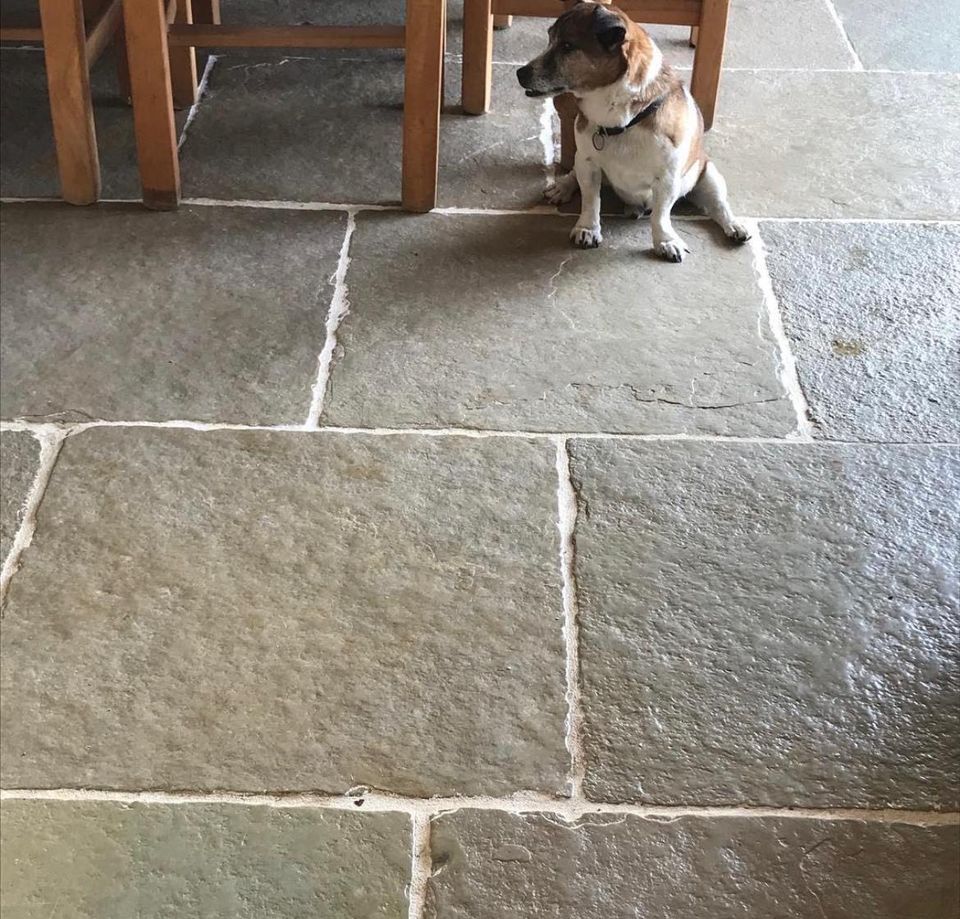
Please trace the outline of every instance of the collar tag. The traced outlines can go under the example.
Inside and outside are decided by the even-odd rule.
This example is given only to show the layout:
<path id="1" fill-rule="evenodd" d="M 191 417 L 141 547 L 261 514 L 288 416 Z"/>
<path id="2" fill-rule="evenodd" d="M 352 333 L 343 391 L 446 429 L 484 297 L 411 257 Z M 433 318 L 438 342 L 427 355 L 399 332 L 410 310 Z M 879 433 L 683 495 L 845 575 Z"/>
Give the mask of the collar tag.
<path id="1" fill-rule="evenodd" d="M 599 128 L 592 134 L 592 143 L 595 150 L 599 152 L 603 150 L 605 146 L 606 135 Z"/>

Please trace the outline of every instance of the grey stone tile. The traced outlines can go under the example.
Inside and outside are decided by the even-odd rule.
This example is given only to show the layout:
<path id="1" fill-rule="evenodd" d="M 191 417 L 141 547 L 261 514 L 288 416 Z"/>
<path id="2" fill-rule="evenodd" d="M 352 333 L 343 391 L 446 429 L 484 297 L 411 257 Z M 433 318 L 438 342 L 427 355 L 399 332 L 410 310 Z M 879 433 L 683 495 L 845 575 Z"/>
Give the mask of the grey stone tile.
<path id="1" fill-rule="evenodd" d="M 887 0 L 883 4 L 870 0 L 833 0 L 844 26 L 865 67 L 882 69 L 957 72 L 960 68 L 958 49 L 960 45 L 960 11 L 953 0 Z"/>
<path id="2" fill-rule="evenodd" d="M 792 0 L 788 4 L 778 0 L 734 0 L 731 6 L 724 63 L 726 67 L 747 68 L 850 68 L 853 62 L 842 36 L 822 0 Z M 540 53 L 546 45 L 546 33 L 550 19 L 515 18 L 512 28 L 495 33 L 494 58 L 499 61 L 523 62 Z M 692 66 L 694 51 L 689 45 L 689 27 L 650 25 L 647 29 L 660 47 L 669 63 L 684 67 Z M 452 48 L 461 49 L 458 42 Z"/>
<path id="3" fill-rule="evenodd" d="M 743 916 L 783 919 L 860 919 L 950 919 L 960 907 L 956 866 L 960 853 L 957 826 L 926 827 L 846 821 L 770 818 L 681 818 L 667 822 L 630 817 L 593 816 L 577 827 L 564 826 L 556 817 L 461 810 L 434 820 L 431 828 L 434 865 L 427 916 L 433 919 L 498 919 L 509 916 L 550 919 L 633 919 L 638 915 L 686 919 Z"/>
<path id="4" fill-rule="evenodd" d="M 341 793 L 361 785 L 417 795 L 507 793 L 522 787 L 561 793 L 568 763 L 564 740 L 564 659 L 555 510 L 557 486 L 553 445 L 542 441 L 113 429 L 78 434 L 66 443 L 47 493 L 27 563 L 11 585 L 2 637 L 3 782 L 8 787 L 100 787 L 130 789 L 316 790 Z"/>
<path id="5" fill-rule="evenodd" d="M 60 197 L 60 187 L 50 115 L 43 55 L 35 50 L 5 50 L 0 53 L 0 119 L 4 127 L 0 139 L 0 195 L 12 197 Z M 108 53 L 96 65 L 91 74 L 103 198 L 139 198 L 141 194 L 131 110 L 117 88 L 113 58 Z M 178 129 L 186 121 L 187 112 L 177 112 Z"/>
<path id="6" fill-rule="evenodd" d="M 670 804 L 954 808 L 958 803 L 960 655 L 956 567 L 958 536 L 953 522 L 960 513 L 960 454 L 951 448 L 799 445 L 638 444 L 582 441 L 573 444 L 572 469 L 580 500 L 576 534 L 587 767 L 586 792 L 593 799 Z"/>
<path id="7" fill-rule="evenodd" d="M 960 76 L 911 74 L 766 72 L 725 74 L 721 90 L 717 121 L 707 140 L 707 148 L 727 178 L 735 211 L 756 216 L 857 217 L 954 219 L 960 211 L 960 124 L 944 118 L 944 112 L 960 109 Z"/>
<path id="8" fill-rule="evenodd" d="M 2 897 L 5 914 L 14 919 L 48 919 L 53 915 L 75 919 L 166 919 L 173 916 L 212 919 L 300 919 L 311 914 L 340 919 L 365 919 L 372 916 L 400 919 L 408 914 L 405 887 L 409 879 L 409 820 L 404 814 L 360 814 L 329 811 L 212 804 L 172 805 L 133 805 L 99 802 L 12 801 L 2 805 Z"/>
<path id="9" fill-rule="evenodd" d="M 32 434 L 6 431 L 0 435 L 0 566 L 5 560 L 14 540 L 20 521 L 20 512 L 37 472 L 39 457 L 39 444 Z"/>
<path id="10" fill-rule="evenodd" d="M 960 225 L 848 223 L 764 223 L 761 230 L 768 249 L 767 261 L 802 384 L 821 434 L 832 439 L 887 441 L 960 441 Z"/>
<path id="11" fill-rule="evenodd" d="M 400 201 L 403 68 L 401 61 L 352 61 L 348 67 L 336 59 L 297 57 L 256 62 L 234 55 L 223 55 L 210 78 L 208 95 L 189 131 L 183 154 L 184 194 L 225 199 L 270 199 L 391 204 Z M 458 67 L 449 64 L 447 98 L 454 101 L 442 117 L 439 198 L 441 205 L 523 208 L 540 202 L 545 185 L 544 152 L 540 141 L 542 102 L 524 98 L 509 66 L 495 68 L 496 87 L 506 95 L 508 88 L 514 97 L 509 107 L 480 119 L 459 113 Z"/>
<path id="12" fill-rule="evenodd" d="M 326 314 L 345 225 L 344 214 L 229 208 L 181 208 L 177 213 L 153 214 L 133 205 L 80 209 L 51 205 L 5 206 L 0 217 L 4 237 L 0 393 L 5 415 L 148 420 L 180 418 L 205 421 L 299 423 L 306 417 L 325 331 Z"/>
<path id="13" fill-rule="evenodd" d="M 648 229 L 630 221 L 607 221 L 604 247 L 594 251 L 572 250 L 567 237 L 572 221 L 556 216 L 433 216 L 411 219 L 393 213 L 359 217 L 348 280 L 351 311 L 342 324 L 324 419 L 334 425 L 433 426 L 533 430 L 751 434 L 787 434 L 795 425 L 795 415 L 778 379 L 776 351 L 765 330 L 765 313 L 748 250 L 732 250 L 703 222 L 685 221 L 680 228 L 693 253 L 681 268 L 648 257 Z"/>

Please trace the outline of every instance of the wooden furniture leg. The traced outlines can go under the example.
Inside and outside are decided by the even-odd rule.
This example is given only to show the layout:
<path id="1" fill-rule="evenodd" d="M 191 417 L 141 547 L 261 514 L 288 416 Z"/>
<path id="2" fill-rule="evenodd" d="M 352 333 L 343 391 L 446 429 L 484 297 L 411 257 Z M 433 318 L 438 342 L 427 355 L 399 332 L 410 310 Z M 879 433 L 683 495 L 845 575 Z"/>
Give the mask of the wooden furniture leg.
<path id="1" fill-rule="evenodd" d="M 554 105 L 560 119 L 561 146 L 560 165 L 563 170 L 568 172 L 573 169 L 576 150 L 575 123 L 579 110 L 575 97 L 568 92 L 554 98 Z"/>
<path id="2" fill-rule="evenodd" d="M 194 48 L 189 46 L 170 47 L 170 67 L 172 91 L 174 106 L 178 108 L 188 108 L 196 102 L 197 84 L 197 75 L 196 56 Z M 178 24 L 189 24 L 193 22 L 191 0 L 178 0 L 174 22 Z"/>
<path id="3" fill-rule="evenodd" d="M 174 209 L 179 203 L 180 181 L 177 144 L 170 81 L 166 12 L 162 0 L 123 0 L 125 29 L 129 55 L 134 121 L 144 205 L 153 209 Z M 55 5 L 60 0 L 44 0 Z"/>
<path id="4" fill-rule="evenodd" d="M 436 205 L 439 150 L 439 131 L 444 40 L 446 24 L 446 0 L 406 0 L 406 45 L 403 138 L 402 203 L 407 211 L 426 212 Z"/>
<path id="5" fill-rule="evenodd" d="M 192 0 L 192 6 L 193 22 L 198 24 L 217 25 L 221 23 L 220 6 L 220 0 Z"/>
<path id="6" fill-rule="evenodd" d="M 512 26 L 513 16 L 511 15 L 494 15 L 493 20 L 493 25 L 494 29 L 499 30 L 510 28 Z"/>
<path id="7" fill-rule="evenodd" d="M 698 31 L 691 83 L 691 92 L 698 104 L 703 115 L 705 130 L 709 130 L 713 124 L 716 108 L 724 50 L 729 6 L 729 0 L 702 0 L 701 17 Z"/>
<path id="8" fill-rule="evenodd" d="M 82 0 L 40 0 L 39 5 L 52 121 L 63 199 L 72 204 L 84 205 L 96 202 L 100 191 L 100 172 L 86 50 L 86 36 Z"/>
<path id="9" fill-rule="evenodd" d="M 489 111 L 492 76 L 493 42 L 493 27 L 492 0 L 464 0 L 462 87 L 462 103 L 465 113 L 478 115 Z"/>
<path id="10" fill-rule="evenodd" d="M 690 46 L 691 47 L 695 48 L 697 45 L 699 37 L 699 26 L 692 26 L 690 29 L 690 33 L 688 41 Z"/>

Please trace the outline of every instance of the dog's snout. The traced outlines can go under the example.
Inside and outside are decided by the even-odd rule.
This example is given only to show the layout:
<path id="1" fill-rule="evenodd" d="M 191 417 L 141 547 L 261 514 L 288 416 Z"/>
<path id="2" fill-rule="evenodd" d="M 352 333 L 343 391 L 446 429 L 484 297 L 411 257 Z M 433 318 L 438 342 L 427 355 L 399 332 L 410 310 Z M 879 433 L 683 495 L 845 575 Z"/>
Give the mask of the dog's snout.
<path id="1" fill-rule="evenodd" d="M 533 68 L 530 64 L 520 67 L 517 71 L 517 77 L 520 84 L 523 88 L 530 88 L 530 83 L 533 76 Z"/>

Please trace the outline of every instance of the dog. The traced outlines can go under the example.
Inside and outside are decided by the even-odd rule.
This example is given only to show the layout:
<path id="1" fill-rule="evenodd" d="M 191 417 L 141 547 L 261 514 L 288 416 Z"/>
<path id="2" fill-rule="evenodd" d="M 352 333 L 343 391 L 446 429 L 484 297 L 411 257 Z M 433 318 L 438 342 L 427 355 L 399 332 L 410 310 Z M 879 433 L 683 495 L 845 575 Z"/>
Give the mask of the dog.
<path id="1" fill-rule="evenodd" d="M 571 200 L 579 185 L 582 198 L 581 212 L 570 238 L 580 248 L 595 248 L 601 244 L 600 207 L 601 182 L 605 178 L 628 207 L 636 212 L 649 213 L 655 254 L 671 262 L 681 262 L 689 250 L 672 226 L 671 211 L 676 201 L 684 195 L 721 226 L 727 237 L 741 244 L 751 235 L 730 211 L 725 180 L 703 150 L 703 122 L 700 111 L 684 84 L 663 61 L 662 54 L 647 32 L 616 7 L 583 0 L 561 15 L 549 29 L 549 45 L 545 52 L 517 71 L 517 78 L 529 97 L 546 97 L 570 91 L 577 101 L 575 170 L 548 189 L 547 198 L 556 205 Z"/>

